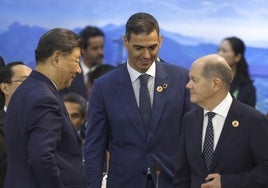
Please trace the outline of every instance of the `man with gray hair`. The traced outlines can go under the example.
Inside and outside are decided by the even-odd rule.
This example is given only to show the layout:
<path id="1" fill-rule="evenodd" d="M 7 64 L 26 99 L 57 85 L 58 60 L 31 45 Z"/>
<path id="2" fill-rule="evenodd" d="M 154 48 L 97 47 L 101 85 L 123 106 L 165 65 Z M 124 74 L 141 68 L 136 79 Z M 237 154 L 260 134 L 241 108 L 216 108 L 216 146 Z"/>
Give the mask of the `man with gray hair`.
<path id="1" fill-rule="evenodd" d="M 226 60 L 220 56 L 215 54 L 211 54 L 197 59 L 191 66 L 189 76 L 190 80 L 186 86 L 190 93 L 190 100 L 199 106 L 184 116 L 183 122 L 182 139 L 179 154 L 179 161 L 177 171 L 175 175 L 175 187 L 179 188 L 264 188 L 268 186 L 268 147 L 267 143 L 268 133 L 268 119 L 261 113 L 253 108 L 238 101 L 232 97 L 229 91 L 233 76 L 232 71 Z"/>

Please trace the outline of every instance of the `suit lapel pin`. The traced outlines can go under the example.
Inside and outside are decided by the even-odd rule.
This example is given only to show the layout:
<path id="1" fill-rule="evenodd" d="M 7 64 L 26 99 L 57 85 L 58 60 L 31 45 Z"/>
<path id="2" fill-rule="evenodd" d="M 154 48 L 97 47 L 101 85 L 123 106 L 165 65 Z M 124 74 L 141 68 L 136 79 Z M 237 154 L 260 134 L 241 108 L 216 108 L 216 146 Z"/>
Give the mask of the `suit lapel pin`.
<path id="1" fill-rule="evenodd" d="M 157 89 L 158 92 L 162 92 L 163 91 L 163 87 L 162 86 L 158 86 Z"/>
<path id="2" fill-rule="evenodd" d="M 166 83 L 163 84 L 163 89 L 167 89 L 168 88 L 168 84 Z"/>
<path id="3" fill-rule="evenodd" d="M 233 128 L 234 127 L 238 127 L 239 126 L 239 122 L 236 120 L 235 119 L 232 123 Z"/>

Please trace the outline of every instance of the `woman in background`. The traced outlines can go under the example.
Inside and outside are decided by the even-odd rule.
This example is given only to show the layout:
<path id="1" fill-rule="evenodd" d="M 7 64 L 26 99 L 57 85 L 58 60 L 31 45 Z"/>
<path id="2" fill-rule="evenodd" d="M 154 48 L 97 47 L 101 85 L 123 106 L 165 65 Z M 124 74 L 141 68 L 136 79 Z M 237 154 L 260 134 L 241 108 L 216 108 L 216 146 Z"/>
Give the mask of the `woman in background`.
<path id="1" fill-rule="evenodd" d="M 236 37 L 226 37 L 228 38 L 223 39 L 219 46 L 218 50 L 218 54 L 222 56 L 226 59 L 230 66 L 233 72 L 234 76 L 234 77 L 233 81 L 231 85 L 230 92 L 234 98 L 238 99 L 241 102 L 250 105 L 250 106 L 255 107 L 256 101 L 256 91 L 250 76 L 248 68 L 248 65 L 244 55 L 245 51 L 245 46 L 244 42 L 240 39 Z"/>

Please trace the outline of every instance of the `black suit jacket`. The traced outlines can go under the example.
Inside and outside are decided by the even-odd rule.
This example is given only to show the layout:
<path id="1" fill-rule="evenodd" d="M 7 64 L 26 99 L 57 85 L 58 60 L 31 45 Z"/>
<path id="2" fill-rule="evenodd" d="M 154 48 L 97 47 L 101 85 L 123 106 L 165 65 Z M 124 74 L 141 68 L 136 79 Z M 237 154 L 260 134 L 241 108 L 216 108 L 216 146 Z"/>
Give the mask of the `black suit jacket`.
<path id="1" fill-rule="evenodd" d="M 253 107 L 255 107 L 256 103 L 256 90 L 253 84 L 254 83 L 249 82 L 242 85 L 239 85 L 238 81 L 236 76 L 235 76 L 231 85 L 230 92 L 232 95 L 236 92 L 238 92 L 238 96 L 237 94 L 236 99 L 245 104 L 249 105 Z"/>
<path id="2" fill-rule="evenodd" d="M 30 75 L 17 89 L 14 93 L 10 101 L 6 115 L 5 122 L 6 138 L 8 162 L 8 167 L 5 182 L 5 188 L 61 188 L 66 187 L 87 188 L 86 178 L 82 162 L 82 158 L 81 149 L 79 145 L 79 138 L 73 125 L 70 120 L 61 97 L 52 82 L 44 75 L 36 71 L 32 71 Z"/>
<path id="3" fill-rule="evenodd" d="M 267 142 L 268 136 L 268 118 L 250 106 L 243 104 L 234 99 L 227 116 L 217 145 L 213 157 L 211 167 L 211 173 L 217 173 L 221 174 L 221 184 L 223 188 L 265 188 L 268 184 L 268 146 Z M 200 188 L 201 183 L 204 183 L 205 179 L 208 174 L 202 158 L 202 137 L 203 115 L 203 109 L 198 107 L 185 115 L 183 122 L 182 140 L 180 150 L 179 165 L 175 177 L 175 188 Z M 240 126 L 236 127 L 233 126 L 233 121 L 238 121 Z"/>

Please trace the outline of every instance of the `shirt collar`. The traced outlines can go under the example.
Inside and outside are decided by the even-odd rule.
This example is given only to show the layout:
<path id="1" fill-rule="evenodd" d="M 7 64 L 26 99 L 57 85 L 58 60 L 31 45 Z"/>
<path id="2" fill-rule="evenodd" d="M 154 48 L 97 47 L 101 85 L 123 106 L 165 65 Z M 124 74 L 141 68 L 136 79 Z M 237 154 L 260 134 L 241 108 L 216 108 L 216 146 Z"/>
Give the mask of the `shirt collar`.
<path id="1" fill-rule="evenodd" d="M 216 106 L 212 111 L 213 112 L 214 112 L 218 115 L 222 116 L 222 117 L 226 118 L 229 110 L 232 103 L 233 99 L 229 92 L 228 92 L 227 96 L 221 101 L 221 103 Z M 204 114 L 205 116 L 207 112 L 210 112 L 206 110 L 204 110 Z"/>
<path id="2" fill-rule="evenodd" d="M 139 72 L 133 68 L 129 65 L 129 62 L 127 62 L 127 69 L 129 73 L 132 83 L 133 82 L 137 79 L 138 79 L 138 78 L 142 73 Z M 154 78 L 156 73 L 156 67 L 155 60 L 146 72 L 146 74 L 147 74 Z"/>

